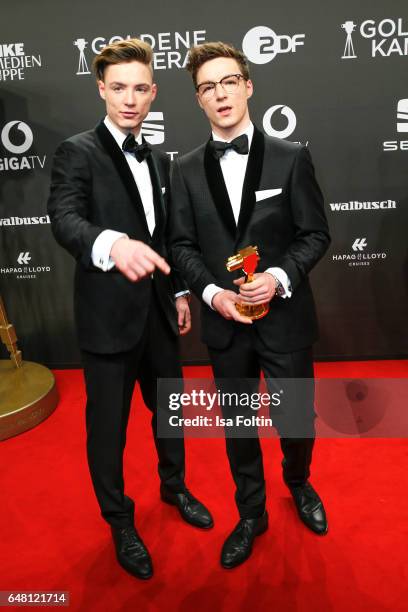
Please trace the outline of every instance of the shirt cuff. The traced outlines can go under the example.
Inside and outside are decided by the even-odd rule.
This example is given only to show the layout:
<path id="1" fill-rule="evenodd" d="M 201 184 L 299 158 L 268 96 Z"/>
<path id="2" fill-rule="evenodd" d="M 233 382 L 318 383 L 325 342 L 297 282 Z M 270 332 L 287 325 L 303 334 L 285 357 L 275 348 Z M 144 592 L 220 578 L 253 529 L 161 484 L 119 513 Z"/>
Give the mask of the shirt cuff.
<path id="1" fill-rule="evenodd" d="M 214 284 L 210 284 L 205 287 L 205 288 L 202 294 L 202 298 L 205 303 L 213 310 L 215 310 L 212 305 L 212 301 L 215 295 L 220 292 L 224 290 L 223 289 Z"/>
<path id="2" fill-rule="evenodd" d="M 185 290 L 175 293 L 175 298 L 181 297 L 182 296 L 186 296 L 190 295 L 190 291 L 188 290 Z"/>
<path id="3" fill-rule="evenodd" d="M 122 237 L 129 237 L 125 234 L 114 230 L 104 230 L 99 234 L 94 243 L 92 248 L 91 257 L 93 265 L 105 272 L 111 270 L 115 265 L 114 260 L 109 256 L 113 245 L 116 240 Z"/>
<path id="4" fill-rule="evenodd" d="M 276 277 L 282 285 L 284 289 L 285 293 L 281 296 L 283 299 L 292 297 L 292 289 L 290 281 L 287 274 L 283 269 L 277 267 L 268 268 L 268 269 L 264 271 Z"/>

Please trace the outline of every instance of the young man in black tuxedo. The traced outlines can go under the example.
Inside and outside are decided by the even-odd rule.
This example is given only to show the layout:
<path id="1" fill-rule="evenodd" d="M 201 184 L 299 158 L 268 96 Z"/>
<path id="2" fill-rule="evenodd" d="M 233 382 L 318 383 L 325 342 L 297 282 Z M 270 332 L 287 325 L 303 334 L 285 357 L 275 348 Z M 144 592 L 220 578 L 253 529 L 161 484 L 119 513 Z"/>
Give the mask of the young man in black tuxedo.
<path id="1" fill-rule="evenodd" d="M 107 46 L 95 59 L 94 68 L 100 95 L 106 103 L 106 117 L 95 129 L 70 137 L 57 148 L 53 164 L 51 190 L 48 207 L 56 240 L 76 259 L 74 302 L 77 330 L 83 361 L 87 395 L 86 417 L 88 462 L 95 491 L 103 517 L 111 526 L 119 563 L 132 574 L 140 578 L 150 578 L 153 572 L 151 558 L 134 526 L 134 501 L 124 493 L 123 456 L 130 405 L 135 382 L 139 381 L 144 401 L 152 413 L 152 430 L 157 451 L 161 499 L 176 506 L 184 520 L 198 527 L 209 528 L 213 523 L 210 513 L 186 488 L 184 481 L 184 440 L 180 438 L 170 440 L 157 437 L 157 378 L 182 378 L 177 336 L 190 330 L 190 317 L 186 287 L 180 276 L 167 265 L 166 229 L 169 186 L 169 161 L 166 154 L 150 148 L 141 135 L 141 126 L 156 95 L 157 88 L 153 81 L 151 47 L 140 40 L 132 39 Z"/>
<path id="2" fill-rule="evenodd" d="M 306 147 L 263 135 L 251 122 L 247 103 L 253 92 L 246 59 L 240 51 L 223 43 L 205 43 L 191 49 L 187 66 L 192 75 L 199 103 L 210 123 L 213 135 L 208 142 L 176 161 L 172 177 L 171 254 L 173 261 L 202 303 L 202 340 L 207 344 L 215 377 L 220 385 L 224 379 L 257 379 L 262 371 L 267 379 L 299 378 L 313 380 L 312 343 L 317 339 L 317 325 L 313 298 L 307 275 L 326 251 L 330 241 L 321 192 L 317 184 L 309 152 Z M 222 547 L 221 562 L 226 569 L 234 567 L 249 558 L 255 537 L 268 529 L 268 518 L 265 508 L 265 487 L 260 443 L 256 433 L 253 437 L 226 437 L 227 452 L 236 488 L 236 501 L 241 519 Z M 302 398 L 301 405 L 284 407 L 289 412 L 276 420 L 283 453 L 283 477 L 294 499 L 300 518 L 310 529 L 319 534 L 327 533 L 327 520 L 322 502 L 308 480 L 315 432 L 313 398 Z M 243 278 L 235 278 L 226 268 L 226 259 L 249 245 L 257 245 L 261 254 L 254 282 L 245 283 Z M 237 311 L 235 303 L 260 304 L 269 302 L 270 310 L 267 316 L 254 322 Z M 294 436 L 288 422 L 300 433 Z"/>

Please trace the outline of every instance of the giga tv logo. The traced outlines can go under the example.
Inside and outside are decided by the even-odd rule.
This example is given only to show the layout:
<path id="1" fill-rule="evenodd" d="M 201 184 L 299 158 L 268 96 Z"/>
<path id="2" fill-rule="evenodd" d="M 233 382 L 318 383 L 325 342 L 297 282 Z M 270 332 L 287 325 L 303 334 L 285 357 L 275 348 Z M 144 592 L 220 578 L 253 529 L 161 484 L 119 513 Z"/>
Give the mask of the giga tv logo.
<path id="1" fill-rule="evenodd" d="M 46 156 L 30 155 L 21 155 L 27 153 L 32 146 L 34 141 L 33 131 L 27 123 L 19 120 L 12 120 L 5 124 L 1 130 L 0 137 L 0 142 L 6 154 L 4 157 L 0 157 L 0 172 L 9 171 L 30 170 L 38 168 L 44 168 L 46 160 Z"/>

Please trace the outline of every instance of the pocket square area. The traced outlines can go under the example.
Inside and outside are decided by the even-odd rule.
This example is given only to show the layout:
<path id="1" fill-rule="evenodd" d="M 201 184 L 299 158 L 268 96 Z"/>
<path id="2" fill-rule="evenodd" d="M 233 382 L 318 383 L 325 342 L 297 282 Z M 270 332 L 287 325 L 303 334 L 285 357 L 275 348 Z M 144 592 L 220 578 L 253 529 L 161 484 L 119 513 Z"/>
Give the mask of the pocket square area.
<path id="1" fill-rule="evenodd" d="M 274 196 L 278 195 L 282 193 L 282 188 L 276 188 L 274 189 L 263 190 L 257 191 L 255 192 L 256 200 L 256 202 L 258 202 Z"/>
<path id="2" fill-rule="evenodd" d="M 161 188 L 162 194 L 165 194 L 166 190 L 166 188 L 164 187 Z"/>

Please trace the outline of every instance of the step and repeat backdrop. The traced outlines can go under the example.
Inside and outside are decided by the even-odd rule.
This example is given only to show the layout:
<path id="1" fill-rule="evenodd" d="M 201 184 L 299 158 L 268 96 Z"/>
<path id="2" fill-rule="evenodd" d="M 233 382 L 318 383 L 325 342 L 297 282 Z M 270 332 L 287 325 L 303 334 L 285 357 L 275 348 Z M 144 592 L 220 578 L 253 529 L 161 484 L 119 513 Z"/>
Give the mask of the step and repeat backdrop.
<path id="1" fill-rule="evenodd" d="M 408 256 L 407 252 L 408 204 L 408 8 L 406 0 L 352 2 L 271 2 L 267 0 L 194 3 L 186 0 L 112 3 L 107 0 L 85 3 L 72 1 L 10 2 L 2 2 L 0 34 L 0 289 L 11 321 L 15 324 L 24 358 L 62 367 L 79 364 L 72 309 L 73 260 L 54 242 L 46 209 L 53 153 L 62 139 L 93 127 L 104 115 L 103 102 L 99 99 L 91 69 L 92 60 L 108 42 L 138 36 L 153 45 L 155 77 L 160 92 L 142 129 L 148 142 L 165 150 L 172 160 L 204 142 L 209 136 L 207 121 L 196 103 L 190 76 L 184 68 L 190 45 L 220 39 L 241 48 L 248 58 L 255 91 L 250 103 L 253 122 L 267 134 L 302 143 L 310 148 L 325 201 L 333 241 L 327 254 L 312 275 L 322 334 L 315 350 L 318 360 L 408 356 Z M 199 338 L 198 302 L 194 302 L 195 331 L 182 342 L 185 363 L 204 362 L 208 356 Z"/>

